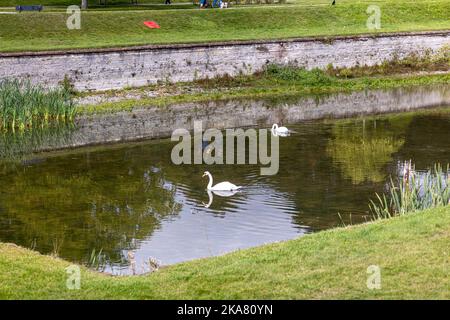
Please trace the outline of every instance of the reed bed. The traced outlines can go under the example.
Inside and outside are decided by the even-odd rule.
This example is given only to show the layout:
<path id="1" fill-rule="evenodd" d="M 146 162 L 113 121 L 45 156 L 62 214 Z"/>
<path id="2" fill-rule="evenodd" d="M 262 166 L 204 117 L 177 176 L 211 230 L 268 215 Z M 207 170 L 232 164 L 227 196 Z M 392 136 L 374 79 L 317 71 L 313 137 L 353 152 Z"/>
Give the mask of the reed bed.
<path id="1" fill-rule="evenodd" d="M 433 169 L 423 172 L 419 172 L 415 171 L 410 162 L 404 165 L 402 177 L 395 182 L 391 177 L 388 194 L 381 195 L 376 194 L 377 200 L 371 201 L 369 205 L 373 215 L 377 219 L 384 219 L 399 215 L 403 215 L 430 208 L 442 206 L 450 205 L 450 169 L 448 164 L 445 171 L 440 164 L 436 164 Z"/>
<path id="2" fill-rule="evenodd" d="M 32 84 L 28 81 L 14 80 L 4 80 L 0 82 L 0 131 L 23 131 L 38 127 L 44 127 L 56 123 L 65 123 L 72 122 L 76 113 L 76 108 L 69 88 L 63 87 L 46 90 L 41 86 Z"/>

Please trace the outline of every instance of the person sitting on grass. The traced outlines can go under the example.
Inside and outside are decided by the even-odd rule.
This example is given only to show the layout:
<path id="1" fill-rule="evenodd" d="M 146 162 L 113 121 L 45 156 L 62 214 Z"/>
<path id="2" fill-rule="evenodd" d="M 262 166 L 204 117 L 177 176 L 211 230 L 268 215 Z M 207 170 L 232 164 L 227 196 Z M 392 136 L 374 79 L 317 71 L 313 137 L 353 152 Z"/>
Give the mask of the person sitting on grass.
<path id="1" fill-rule="evenodd" d="M 221 1 L 223 0 L 213 0 L 212 6 L 213 8 L 215 7 L 222 8 L 220 9 L 226 8 L 228 7 L 228 3 L 226 2 Z"/>

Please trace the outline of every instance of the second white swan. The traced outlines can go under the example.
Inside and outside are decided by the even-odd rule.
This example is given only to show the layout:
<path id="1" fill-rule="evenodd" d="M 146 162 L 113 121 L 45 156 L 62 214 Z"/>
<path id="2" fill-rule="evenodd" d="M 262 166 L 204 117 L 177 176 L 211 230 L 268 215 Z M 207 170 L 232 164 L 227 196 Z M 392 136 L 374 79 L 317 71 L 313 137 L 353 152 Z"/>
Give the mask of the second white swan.
<path id="1" fill-rule="evenodd" d="M 218 191 L 232 191 L 237 190 L 241 188 L 241 186 L 237 186 L 227 181 L 219 183 L 213 186 L 213 179 L 211 174 L 207 171 L 205 171 L 202 177 L 208 176 L 209 178 L 209 182 L 207 186 L 207 190 Z"/>
<path id="2" fill-rule="evenodd" d="M 290 132 L 288 128 L 284 127 L 285 126 L 278 127 L 278 124 L 273 124 L 272 129 L 272 134 L 275 136 L 285 136 L 289 135 Z"/>

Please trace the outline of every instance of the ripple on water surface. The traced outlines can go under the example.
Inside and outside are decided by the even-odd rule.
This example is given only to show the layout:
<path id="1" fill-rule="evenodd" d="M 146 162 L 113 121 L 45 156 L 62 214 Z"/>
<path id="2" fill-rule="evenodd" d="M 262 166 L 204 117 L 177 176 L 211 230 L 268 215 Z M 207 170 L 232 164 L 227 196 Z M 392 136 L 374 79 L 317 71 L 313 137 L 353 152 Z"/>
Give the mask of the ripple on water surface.
<path id="1" fill-rule="evenodd" d="M 397 177 L 402 162 L 411 159 L 419 171 L 429 168 L 436 162 L 444 164 L 450 162 L 450 117 L 448 111 L 330 121 L 318 121 L 287 125 L 297 132 L 289 137 L 280 139 L 280 161 L 278 174 L 271 176 L 261 176 L 259 165 L 208 166 L 204 165 L 173 165 L 170 160 L 172 142 L 165 140 L 118 146 L 75 150 L 46 156 L 39 156 L 15 163 L 10 159 L 0 162 L 0 242 L 11 242 L 46 253 L 58 252 L 61 257 L 73 261 L 87 263 L 93 251 L 100 252 L 105 271 L 121 274 L 130 273 L 130 257 L 134 256 L 136 273 L 145 271 L 148 258 L 153 257 L 167 264 L 220 254 L 243 248 L 294 238 L 303 234 L 337 226 L 343 223 L 359 223 L 367 220 L 369 199 L 384 191 L 390 176 Z M 214 175 L 214 183 L 228 181 L 245 187 L 236 194 L 226 197 L 205 191 L 208 179 L 201 176 L 206 169 Z"/>

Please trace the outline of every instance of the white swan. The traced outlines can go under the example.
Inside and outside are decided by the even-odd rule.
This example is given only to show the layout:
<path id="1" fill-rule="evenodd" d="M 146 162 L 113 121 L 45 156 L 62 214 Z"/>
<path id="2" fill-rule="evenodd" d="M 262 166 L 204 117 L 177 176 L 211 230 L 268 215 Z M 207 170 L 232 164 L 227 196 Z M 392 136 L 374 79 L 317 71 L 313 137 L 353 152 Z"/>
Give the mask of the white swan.
<path id="1" fill-rule="evenodd" d="M 241 186 L 237 186 L 227 181 L 219 183 L 213 186 L 212 187 L 213 181 L 213 179 L 211 174 L 207 171 L 205 171 L 202 177 L 208 176 L 209 178 L 209 182 L 207 186 L 207 190 L 216 191 L 232 191 L 237 190 L 241 188 Z"/>
<path id="2" fill-rule="evenodd" d="M 274 123 L 271 130 L 273 135 L 276 136 L 288 136 L 290 132 L 289 129 L 283 126 L 282 127 L 278 127 L 278 124 Z"/>

